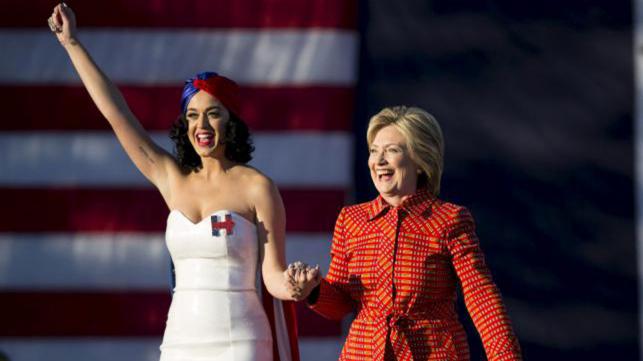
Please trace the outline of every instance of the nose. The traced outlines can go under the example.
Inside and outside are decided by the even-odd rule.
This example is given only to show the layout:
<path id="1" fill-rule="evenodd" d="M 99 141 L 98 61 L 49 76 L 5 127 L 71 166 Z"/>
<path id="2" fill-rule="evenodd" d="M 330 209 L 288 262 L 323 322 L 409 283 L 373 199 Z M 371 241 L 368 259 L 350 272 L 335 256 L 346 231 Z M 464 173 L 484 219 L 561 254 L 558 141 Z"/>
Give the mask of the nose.
<path id="1" fill-rule="evenodd" d="M 377 159 L 377 162 L 375 162 L 379 165 L 383 165 L 387 164 L 386 158 L 384 156 L 384 152 L 380 152 L 376 155 Z"/>
<path id="2" fill-rule="evenodd" d="M 201 114 L 199 118 L 197 123 L 199 127 L 199 128 L 206 129 L 210 129 L 211 127 L 209 123 L 208 118 L 206 114 Z"/>

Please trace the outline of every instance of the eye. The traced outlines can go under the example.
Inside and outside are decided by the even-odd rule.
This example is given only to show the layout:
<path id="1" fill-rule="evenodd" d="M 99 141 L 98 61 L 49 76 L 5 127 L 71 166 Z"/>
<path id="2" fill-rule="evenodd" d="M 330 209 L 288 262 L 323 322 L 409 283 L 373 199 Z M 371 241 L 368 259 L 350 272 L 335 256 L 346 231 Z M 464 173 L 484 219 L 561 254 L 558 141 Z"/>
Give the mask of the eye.
<path id="1" fill-rule="evenodd" d="M 208 115 L 209 117 L 214 118 L 219 118 L 220 116 L 220 112 L 216 111 L 212 111 L 214 112 L 209 112 Z"/>
<path id="2" fill-rule="evenodd" d="M 191 113 L 186 114 L 186 118 L 189 119 L 196 119 L 198 116 L 198 114 L 193 112 Z"/>
<path id="3" fill-rule="evenodd" d="M 374 148 L 370 148 L 369 150 L 369 154 L 373 154 L 377 152 L 378 151 Z"/>
<path id="4" fill-rule="evenodd" d="M 398 154 L 396 153 L 400 153 L 403 151 L 398 147 L 390 147 L 386 149 L 388 150 L 387 151 L 391 153 Z"/>

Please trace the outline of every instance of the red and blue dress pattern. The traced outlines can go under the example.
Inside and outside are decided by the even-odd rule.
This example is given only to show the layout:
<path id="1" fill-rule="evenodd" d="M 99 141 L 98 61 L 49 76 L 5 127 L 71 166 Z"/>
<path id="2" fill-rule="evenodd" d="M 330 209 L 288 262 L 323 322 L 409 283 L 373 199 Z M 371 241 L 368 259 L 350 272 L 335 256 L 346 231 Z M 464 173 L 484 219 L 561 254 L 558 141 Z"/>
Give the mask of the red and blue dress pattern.
<path id="1" fill-rule="evenodd" d="M 469 360 L 469 350 L 466 335 L 455 310 L 456 286 L 460 282 L 468 311 L 481 337 L 489 361 L 522 360 L 520 348 L 498 290 L 485 263 L 476 234 L 473 218 L 466 208 L 439 200 L 423 189 L 398 206 L 393 208 L 380 197 L 370 202 L 343 208 L 336 223 L 331 250 L 332 259 L 328 275 L 321 283 L 317 300 L 311 308 L 327 318 L 340 319 L 348 313 L 355 311 L 357 315 L 351 327 L 339 360 L 410 360 L 417 361 L 440 360 Z"/>

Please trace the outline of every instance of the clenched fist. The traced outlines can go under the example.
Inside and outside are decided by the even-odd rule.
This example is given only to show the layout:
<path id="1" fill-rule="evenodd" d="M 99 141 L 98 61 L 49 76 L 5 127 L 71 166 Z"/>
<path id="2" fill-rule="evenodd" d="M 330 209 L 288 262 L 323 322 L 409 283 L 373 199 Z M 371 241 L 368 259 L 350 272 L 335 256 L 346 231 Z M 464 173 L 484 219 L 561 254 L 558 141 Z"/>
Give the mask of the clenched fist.
<path id="1" fill-rule="evenodd" d="M 76 44 L 76 18 L 74 13 L 71 8 L 64 3 L 61 3 L 54 7 L 52 14 L 48 19 L 48 23 L 51 31 L 55 33 L 58 40 L 64 46 Z"/>

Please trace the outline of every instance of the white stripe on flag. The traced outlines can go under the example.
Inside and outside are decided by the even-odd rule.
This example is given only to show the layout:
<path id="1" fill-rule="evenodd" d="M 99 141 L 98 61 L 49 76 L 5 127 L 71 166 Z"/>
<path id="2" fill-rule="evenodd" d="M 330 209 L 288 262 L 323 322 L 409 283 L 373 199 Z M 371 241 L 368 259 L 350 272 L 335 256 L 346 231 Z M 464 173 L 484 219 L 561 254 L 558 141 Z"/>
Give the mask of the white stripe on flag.
<path id="1" fill-rule="evenodd" d="M 68 290 L 79 289 L 86 290 L 137 289 L 169 289 L 169 257 L 162 234 L 119 233 L 109 234 L 84 233 L 78 234 L 5 234 L 0 234 L 0 289 L 27 290 L 63 289 Z M 286 240 L 286 253 L 288 262 L 299 260 L 312 264 L 320 264 L 322 273 L 326 274 L 330 259 L 330 234 L 288 233 Z"/>
<path id="2" fill-rule="evenodd" d="M 116 358 L 120 361 L 158 361 L 160 356 L 159 348 L 162 338 L 158 337 L 122 338 L 105 338 L 87 337 L 85 338 L 60 338 L 0 339 L 0 351 L 4 353 L 13 361 L 40 361 L 44 360 L 51 361 L 112 361 Z"/>
<path id="3" fill-rule="evenodd" d="M 0 351 L 5 353 L 11 361 L 111 361 L 116 358 L 120 361 L 158 361 L 160 356 L 159 346 L 161 342 L 161 337 L 114 338 L 108 337 L 103 338 L 88 337 L 84 338 L 41 338 L 19 339 L 0 339 Z M 320 361 L 337 360 L 342 346 L 343 338 L 331 337 L 327 338 L 299 338 L 301 360 L 310 361 Z"/>
<path id="4" fill-rule="evenodd" d="M 96 185 L 127 186 L 150 184 L 137 170 L 111 132 L 0 132 L 0 185 L 36 186 L 71 185 L 92 186 Z M 250 164 L 269 176 L 280 186 L 349 187 L 351 183 L 352 139 L 349 133 L 339 132 L 264 132 L 254 134 L 254 139 L 256 150 L 253 154 L 254 158 Z M 156 132 L 151 134 L 155 142 L 171 152 L 172 142 L 165 133 Z"/>
<path id="5" fill-rule="evenodd" d="M 90 29 L 81 31 L 80 37 L 98 64 L 114 82 L 125 84 L 178 84 L 199 71 L 214 70 L 242 84 L 280 85 L 314 84 L 319 85 L 354 85 L 356 81 L 357 34 L 350 31 L 317 29 L 311 30 L 161 30 L 117 29 L 101 30 Z M 49 31 L 33 30 L 5 30 L 0 31 L 0 48 L 2 52 L 0 63 L 0 82 L 33 84 L 52 83 L 74 84 L 80 81 L 61 46 Z"/>

